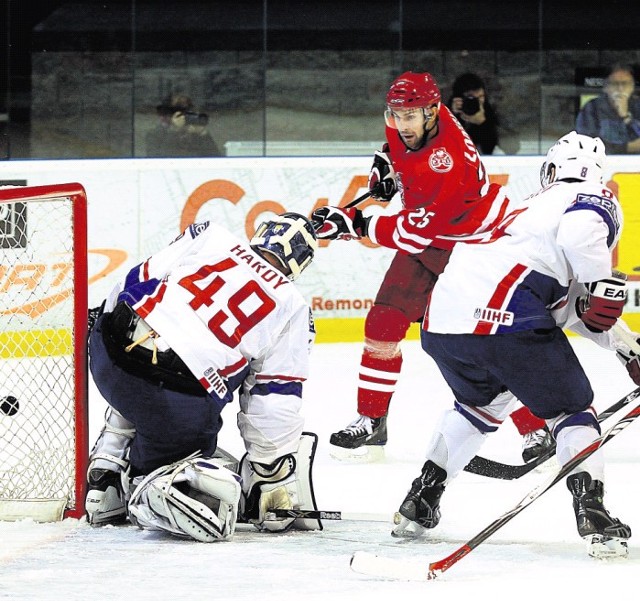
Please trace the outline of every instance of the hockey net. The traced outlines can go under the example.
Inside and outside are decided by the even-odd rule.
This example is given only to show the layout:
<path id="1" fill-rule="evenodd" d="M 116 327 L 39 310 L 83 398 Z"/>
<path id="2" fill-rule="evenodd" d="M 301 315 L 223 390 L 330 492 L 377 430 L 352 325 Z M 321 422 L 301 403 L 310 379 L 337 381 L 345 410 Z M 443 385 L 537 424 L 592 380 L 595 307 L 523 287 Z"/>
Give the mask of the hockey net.
<path id="1" fill-rule="evenodd" d="M 2 250 L 0 271 L 0 520 L 33 519 L 37 521 L 55 521 L 67 517 L 79 517 L 83 514 L 88 447 L 87 371 L 86 367 L 87 303 L 87 257 L 86 194 L 80 183 L 32 187 L 0 187 L 0 245 Z"/>

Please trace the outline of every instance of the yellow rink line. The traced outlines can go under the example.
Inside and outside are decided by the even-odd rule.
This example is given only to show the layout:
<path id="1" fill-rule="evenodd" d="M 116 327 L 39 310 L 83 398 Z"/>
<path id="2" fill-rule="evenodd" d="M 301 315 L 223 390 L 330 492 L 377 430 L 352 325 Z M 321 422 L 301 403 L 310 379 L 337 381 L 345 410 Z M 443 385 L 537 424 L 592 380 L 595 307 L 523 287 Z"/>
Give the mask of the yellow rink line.
<path id="1" fill-rule="evenodd" d="M 316 343 L 347 342 L 362 342 L 364 339 L 364 318 L 336 318 L 328 319 L 315 319 L 316 335 Z M 626 313 L 623 318 L 629 327 L 636 332 L 640 332 L 640 313 Z M 413 323 L 409 329 L 406 340 L 420 340 L 420 329 L 419 324 Z M 569 331 L 566 331 L 567 335 L 571 337 L 577 335 Z"/>
<path id="2" fill-rule="evenodd" d="M 72 331 L 68 329 L 52 329 L 26 331 L 22 332 L 0 332 L 0 359 L 32 357 L 58 356 L 72 354 Z M 325 318 L 315 320 L 316 336 L 316 343 L 362 342 L 364 338 L 364 318 Z M 640 313 L 629 313 L 624 316 L 625 321 L 633 331 L 640 332 Z M 408 331 L 407 340 L 419 340 L 420 336 L 419 324 L 412 324 Z M 568 336 L 573 336 L 572 332 L 567 332 Z"/>
<path id="3" fill-rule="evenodd" d="M 7 332 L 0 332 L 0 359 L 9 359 L 59 356 L 72 354 L 72 331 L 68 329 L 61 329 L 49 328 L 51 329 Z"/>

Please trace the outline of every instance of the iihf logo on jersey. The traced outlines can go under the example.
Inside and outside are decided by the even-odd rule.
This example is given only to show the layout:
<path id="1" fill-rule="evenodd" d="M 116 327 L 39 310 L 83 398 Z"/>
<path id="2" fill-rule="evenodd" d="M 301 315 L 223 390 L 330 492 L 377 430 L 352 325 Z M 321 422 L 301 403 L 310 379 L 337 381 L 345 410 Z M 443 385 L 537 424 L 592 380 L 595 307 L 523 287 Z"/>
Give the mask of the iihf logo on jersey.
<path id="1" fill-rule="evenodd" d="M 476 308 L 474 312 L 474 318 L 480 321 L 501 324 L 499 325 L 512 326 L 514 319 L 514 313 L 509 311 L 504 311 L 488 308 Z"/>
<path id="2" fill-rule="evenodd" d="M 443 147 L 434 149 L 429 158 L 429 164 L 432 170 L 441 173 L 445 173 L 451 170 L 453 166 L 453 160 L 451 156 Z"/>

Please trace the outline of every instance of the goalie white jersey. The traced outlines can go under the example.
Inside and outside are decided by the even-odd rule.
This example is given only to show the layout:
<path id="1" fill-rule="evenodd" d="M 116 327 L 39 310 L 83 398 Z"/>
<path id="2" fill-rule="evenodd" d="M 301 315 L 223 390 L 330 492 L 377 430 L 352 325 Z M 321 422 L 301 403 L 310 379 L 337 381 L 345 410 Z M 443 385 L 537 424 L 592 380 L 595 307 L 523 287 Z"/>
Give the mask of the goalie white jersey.
<path id="1" fill-rule="evenodd" d="M 512 203 L 510 210 L 500 226 L 476 243 L 461 243 L 456 246 L 444 271 L 438 280 L 428 302 L 422 329 L 437 333 L 454 333 L 496 334 L 538 328 L 548 328 L 576 320 L 564 308 L 568 306 L 569 288 L 573 282 L 573 295 L 585 292 L 581 285 L 611 276 L 611 250 L 619 239 L 622 217 L 618 201 L 609 189 L 600 184 L 581 182 L 557 182 L 519 203 Z"/>
<path id="2" fill-rule="evenodd" d="M 231 400 L 233 390 L 241 385 L 239 425 L 250 459 L 267 463 L 284 454 L 296 451 L 303 425 L 300 414 L 302 383 L 307 377 L 309 351 L 315 335 L 309 306 L 289 279 L 279 270 L 255 253 L 249 245 L 219 226 L 206 222 L 192 225 L 170 245 L 130 271 L 123 284 L 112 295 L 105 310 L 110 311 L 117 302 L 125 301 L 159 335 L 154 341 L 160 351 L 172 349 L 182 360 L 208 393 L 222 405 Z"/>

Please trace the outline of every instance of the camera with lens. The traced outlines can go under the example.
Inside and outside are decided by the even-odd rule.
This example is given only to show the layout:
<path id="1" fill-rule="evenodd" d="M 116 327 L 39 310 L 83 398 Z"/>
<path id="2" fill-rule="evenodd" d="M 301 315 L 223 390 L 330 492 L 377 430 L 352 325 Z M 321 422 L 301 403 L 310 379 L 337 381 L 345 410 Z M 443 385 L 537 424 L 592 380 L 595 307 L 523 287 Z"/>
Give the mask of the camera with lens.
<path id="1" fill-rule="evenodd" d="M 188 112 L 184 112 L 185 122 L 186 125 L 205 126 L 208 124 L 209 119 L 208 115 L 204 113 Z"/>
<path id="2" fill-rule="evenodd" d="M 464 96 L 462 100 L 462 112 L 467 115 L 475 115 L 480 109 L 480 104 L 479 99 L 473 96 Z"/>

